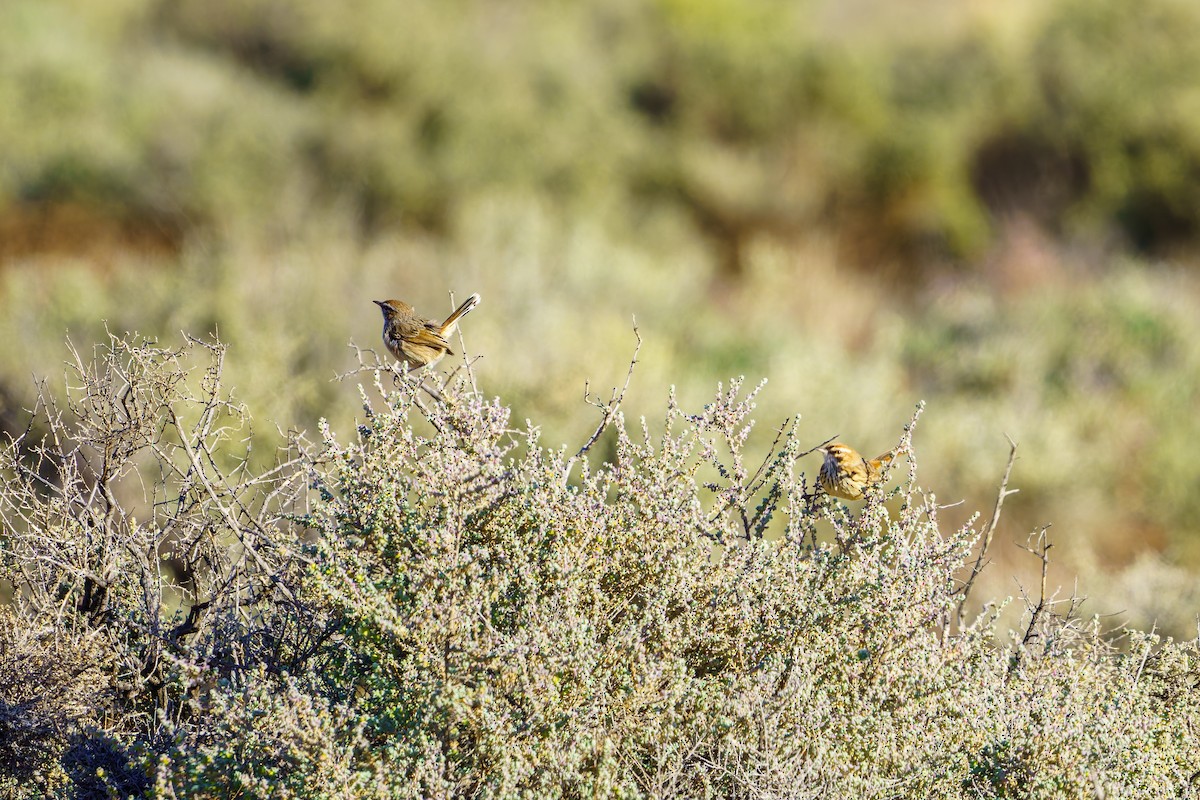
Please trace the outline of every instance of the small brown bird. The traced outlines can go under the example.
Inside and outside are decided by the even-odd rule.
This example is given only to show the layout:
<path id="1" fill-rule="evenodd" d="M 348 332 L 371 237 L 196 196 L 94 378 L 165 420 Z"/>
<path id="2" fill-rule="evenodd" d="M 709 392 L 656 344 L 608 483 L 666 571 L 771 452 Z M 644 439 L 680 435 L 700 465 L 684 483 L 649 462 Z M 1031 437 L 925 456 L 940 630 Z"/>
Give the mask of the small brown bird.
<path id="1" fill-rule="evenodd" d="M 479 294 L 473 294 L 441 323 L 419 317 L 412 306 L 400 300 L 373 301 L 380 307 L 383 315 L 383 342 L 394 357 L 407 364 L 410 371 L 435 364 L 447 354 L 454 354 L 447 339 L 455 329 L 459 320 L 476 306 L 481 299 Z"/>
<path id="2" fill-rule="evenodd" d="M 834 442 L 817 449 L 825 455 L 818 478 L 819 484 L 824 491 L 832 496 L 852 500 L 862 499 L 864 490 L 869 486 L 881 483 L 883 466 L 894 459 L 897 450 L 889 451 L 872 460 L 868 460 L 848 446 L 839 442 Z"/>

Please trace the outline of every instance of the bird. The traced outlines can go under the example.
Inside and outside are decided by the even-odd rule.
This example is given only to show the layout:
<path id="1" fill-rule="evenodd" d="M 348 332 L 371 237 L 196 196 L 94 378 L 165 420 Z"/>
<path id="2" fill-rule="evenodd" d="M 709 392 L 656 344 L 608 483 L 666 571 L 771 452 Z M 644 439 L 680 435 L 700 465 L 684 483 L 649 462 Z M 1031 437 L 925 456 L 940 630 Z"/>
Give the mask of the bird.
<path id="1" fill-rule="evenodd" d="M 865 458 L 851 447 L 839 442 L 833 442 L 817 448 L 825 457 L 819 473 L 818 480 L 820 486 L 827 494 L 844 499 L 853 500 L 862 499 L 864 490 L 869 486 L 879 484 L 883 478 L 882 471 L 885 464 L 892 462 L 898 451 L 893 449 L 871 460 Z"/>
<path id="2" fill-rule="evenodd" d="M 375 300 L 383 315 L 382 341 L 392 355 L 406 364 L 410 371 L 435 364 L 448 354 L 454 354 L 447 339 L 454 331 L 460 319 L 477 306 L 481 299 L 479 294 L 474 293 L 441 323 L 419 317 L 412 306 L 401 300 Z"/>

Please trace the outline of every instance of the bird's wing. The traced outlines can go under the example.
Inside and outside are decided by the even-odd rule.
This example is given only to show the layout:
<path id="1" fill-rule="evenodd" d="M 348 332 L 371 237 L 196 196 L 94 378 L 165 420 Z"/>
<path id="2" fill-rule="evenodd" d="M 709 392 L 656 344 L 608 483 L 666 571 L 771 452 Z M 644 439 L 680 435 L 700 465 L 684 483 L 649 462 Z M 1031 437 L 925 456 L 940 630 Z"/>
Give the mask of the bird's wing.
<path id="1" fill-rule="evenodd" d="M 412 333 L 408 338 L 413 344 L 442 350 L 448 353 L 453 353 L 448 342 L 439 331 L 440 326 L 436 323 L 430 321 Z"/>

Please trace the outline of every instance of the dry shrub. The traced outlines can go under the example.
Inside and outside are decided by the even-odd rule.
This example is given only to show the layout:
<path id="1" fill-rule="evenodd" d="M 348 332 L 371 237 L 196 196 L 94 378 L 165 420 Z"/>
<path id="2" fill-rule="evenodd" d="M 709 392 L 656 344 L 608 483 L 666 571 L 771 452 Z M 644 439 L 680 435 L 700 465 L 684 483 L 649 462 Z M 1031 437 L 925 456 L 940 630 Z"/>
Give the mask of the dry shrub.
<path id="1" fill-rule="evenodd" d="M 936 501 L 917 486 L 910 423 L 897 442 L 909 452 L 907 476 L 886 496 L 881 488 L 852 509 L 810 491 L 796 461 L 810 450 L 793 423 L 781 425 L 762 464 L 745 458 L 757 393 L 735 379 L 695 413 L 669 397 L 661 436 L 625 423 L 620 392 L 601 402 L 596 434 L 579 450 L 540 447 L 536 425 L 514 425 L 507 406 L 478 392 L 470 375 L 450 381 L 368 365 L 361 425 L 348 443 L 325 425 L 318 442 L 259 475 L 227 454 L 236 408 L 219 389 L 220 346 L 192 342 L 176 352 L 114 339 L 93 365 L 79 364 L 88 402 L 49 416 L 58 480 L 46 480 L 22 462 L 17 442 L 4 453 L 15 488 L 6 491 L 3 577 L 15 586 L 12 622 L 103 642 L 76 658 L 114 687 L 106 706 L 6 707 L 5 724 L 56 733 L 57 718 L 142 770 L 142 785 L 119 784 L 110 767 L 73 771 L 52 753 L 76 790 L 173 797 L 825 797 L 1193 796 L 1200 725 L 1196 644 L 1136 634 L 1118 646 L 1043 583 L 1027 592 L 1025 624 L 1011 641 L 996 634 L 994 611 L 962 619 L 982 529 L 941 530 Z M 170 586 L 150 556 L 167 548 L 193 577 Z M 10 684 L 44 661 L 5 659 L 2 679 Z M 187 349 L 212 355 L 198 381 L 189 377 Z M 122 500 L 121 481 L 138 474 L 146 499 Z M 598 464 L 588 450 L 611 441 L 613 458 Z M 18 752 L 6 761 L 6 781 L 25 768 Z M 1030 550 L 1046 564 L 1050 545 L 1043 535 Z"/>

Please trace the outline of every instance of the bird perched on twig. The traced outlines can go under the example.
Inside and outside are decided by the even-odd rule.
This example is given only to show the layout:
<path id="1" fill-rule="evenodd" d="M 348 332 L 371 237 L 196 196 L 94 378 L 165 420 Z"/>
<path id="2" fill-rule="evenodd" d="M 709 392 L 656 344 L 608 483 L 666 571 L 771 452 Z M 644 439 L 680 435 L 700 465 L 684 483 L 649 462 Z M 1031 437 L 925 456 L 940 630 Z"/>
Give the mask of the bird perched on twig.
<path id="1" fill-rule="evenodd" d="M 454 331 L 460 319 L 477 306 L 481 299 L 479 294 L 473 294 L 441 323 L 419 317 L 412 306 L 400 300 L 373 301 L 380 307 L 383 317 L 383 341 L 390 353 L 413 370 L 435 364 L 448 354 L 454 354 L 447 339 Z"/>
<path id="2" fill-rule="evenodd" d="M 824 454 L 824 461 L 821 467 L 818 478 L 819 485 L 827 494 L 844 499 L 855 500 L 862 499 L 864 490 L 869 486 L 879 484 L 882 480 L 883 466 L 892 461 L 897 454 L 897 450 L 893 449 L 869 461 L 851 447 L 839 442 L 833 442 L 816 449 Z"/>

